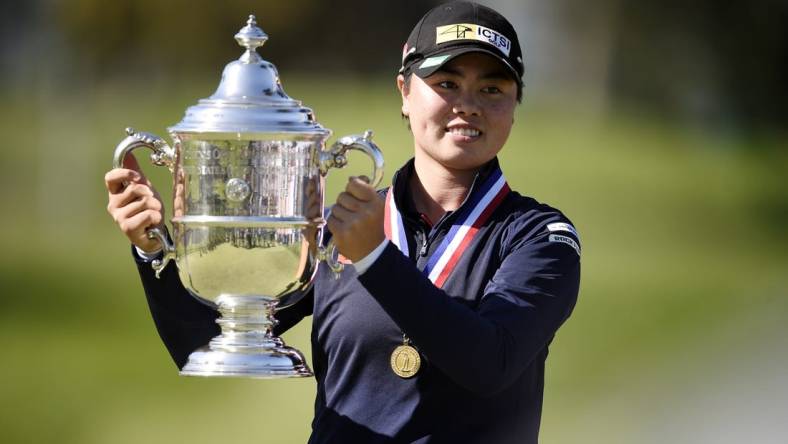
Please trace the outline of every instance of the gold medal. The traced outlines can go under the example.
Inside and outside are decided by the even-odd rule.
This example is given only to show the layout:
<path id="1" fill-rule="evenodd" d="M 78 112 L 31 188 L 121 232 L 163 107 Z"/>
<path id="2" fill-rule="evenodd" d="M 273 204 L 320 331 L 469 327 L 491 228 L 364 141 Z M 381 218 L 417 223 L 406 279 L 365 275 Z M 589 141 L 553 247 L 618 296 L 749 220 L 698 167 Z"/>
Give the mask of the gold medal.
<path id="1" fill-rule="evenodd" d="M 421 359 L 417 350 L 413 347 L 409 345 L 409 341 L 405 336 L 404 338 L 403 345 L 398 346 L 391 355 L 390 363 L 394 373 L 403 378 L 409 378 L 415 375 L 418 371 L 420 367 Z"/>

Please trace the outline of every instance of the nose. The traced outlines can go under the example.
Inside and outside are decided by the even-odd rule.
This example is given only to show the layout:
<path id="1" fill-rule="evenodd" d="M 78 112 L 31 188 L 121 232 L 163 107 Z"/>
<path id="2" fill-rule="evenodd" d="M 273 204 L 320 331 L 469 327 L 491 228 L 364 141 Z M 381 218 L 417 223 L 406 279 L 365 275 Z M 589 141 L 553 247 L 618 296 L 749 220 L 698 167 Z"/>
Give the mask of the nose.
<path id="1" fill-rule="evenodd" d="M 479 99 L 476 94 L 472 91 L 465 90 L 458 93 L 452 107 L 453 112 L 459 115 L 479 115 L 481 112 L 481 107 L 479 103 Z"/>

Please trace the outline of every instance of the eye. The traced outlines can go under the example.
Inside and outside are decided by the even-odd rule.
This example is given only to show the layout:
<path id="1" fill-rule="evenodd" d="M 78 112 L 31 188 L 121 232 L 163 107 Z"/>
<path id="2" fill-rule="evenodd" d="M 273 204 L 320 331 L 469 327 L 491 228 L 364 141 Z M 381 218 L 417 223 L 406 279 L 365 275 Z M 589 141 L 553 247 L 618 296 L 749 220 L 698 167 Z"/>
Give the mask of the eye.
<path id="1" fill-rule="evenodd" d="M 452 81 L 448 80 L 444 80 L 436 83 L 437 86 L 444 89 L 455 89 L 457 88 L 457 84 Z"/>
<path id="2" fill-rule="evenodd" d="M 490 94 L 498 94 L 502 93 L 502 91 L 499 87 L 495 86 L 488 86 L 483 88 L 482 87 L 482 92 Z"/>

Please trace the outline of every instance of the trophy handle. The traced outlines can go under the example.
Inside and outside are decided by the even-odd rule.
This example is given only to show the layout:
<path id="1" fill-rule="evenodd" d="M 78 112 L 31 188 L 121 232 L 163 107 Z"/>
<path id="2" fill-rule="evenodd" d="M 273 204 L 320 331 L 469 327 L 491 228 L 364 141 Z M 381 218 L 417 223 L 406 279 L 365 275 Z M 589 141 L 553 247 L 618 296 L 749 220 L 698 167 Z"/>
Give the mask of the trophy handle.
<path id="1" fill-rule="evenodd" d="M 137 132 L 132 128 L 126 128 L 127 137 L 120 142 L 114 151 L 113 168 L 122 168 L 125 156 L 133 150 L 140 147 L 145 147 L 150 148 L 153 152 L 150 157 L 152 164 L 159 166 L 166 166 L 172 173 L 175 162 L 175 151 L 161 138 L 153 134 L 145 132 Z"/>
<path id="2" fill-rule="evenodd" d="M 373 161 L 373 170 L 370 176 L 370 183 L 374 188 L 382 181 L 384 170 L 384 159 L 381 150 L 371 141 L 373 133 L 367 129 L 363 135 L 351 135 L 343 137 L 336 141 L 328 151 L 320 152 L 320 173 L 325 176 L 330 168 L 342 168 L 348 163 L 345 154 L 349 150 L 356 150 L 361 151 L 368 155 Z M 339 277 L 345 266 L 335 259 L 336 246 L 332 238 L 326 246 L 318 248 L 318 260 L 323 260 L 334 273 L 335 278 Z"/>
<path id="3" fill-rule="evenodd" d="M 153 134 L 145 132 L 137 132 L 131 128 L 126 128 L 127 137 L 120 142 L 114 151 L 113 164 L 113 168 L 122 168 L 126 155 L 137 148 L 146 147 L 153 151 L 150 157 L 151 162 L 155 165 L 160 166 L 166 166 L 172 173 L 175 162 L 175 151 L 161 138 Z M 157 279 L 161 272 L 171 260 L 175 258 L 175 248 L 161 229 L 157 228 L 151 228 L 147 230 L 147 235 L 149 239 L 158 239 L 162 245 L 164 255 L 161 260 L 157 259 L 152 262 L 152 268 L 155 270 Z"/>
<path id="4" fill-rule="evenodd" d="M 318 247 L 317 259 L 325 262 L 334 274 L 334 278 L 338 279 L 341 273 L 344 269 L 344 265 L 335 258 L 337 248 L 332 237 L 325 247 Z"/>
<path id="5" fill-rule="evenodd" d="M 161 273 L 170 261 L 175 259 L 176 252 L 174 245 L 169 240 L 165 233 L 159 228 L 155 227 L 147 230 L 147 237 L 150 239 L 158 239 L 162 245 L 163 253 L 163 257 L 160 259 L 156 259 L 152 261 L 151 265 L 155 272 L 156 278 L 158 279 Z"/>
<path id="6" fill-rule="evenodd" d="M 373 161 L 373 171 L 370 176 L 370 184 L 376 187 L 382 180 L 384 172 L 384 159 L 381 150 L 371 140 L 373 134 L 371 130 L 367 130 L 363 135 L 351 135 L 343 137 L 336 141 L 328 151 L 321 152 L 320 157 L 320 173 L 325 176 L 330 168 L 342 168 L 348 163 L 345 154 L 348 150 L 356 150 L 361 151 L 368 155 Z"/>

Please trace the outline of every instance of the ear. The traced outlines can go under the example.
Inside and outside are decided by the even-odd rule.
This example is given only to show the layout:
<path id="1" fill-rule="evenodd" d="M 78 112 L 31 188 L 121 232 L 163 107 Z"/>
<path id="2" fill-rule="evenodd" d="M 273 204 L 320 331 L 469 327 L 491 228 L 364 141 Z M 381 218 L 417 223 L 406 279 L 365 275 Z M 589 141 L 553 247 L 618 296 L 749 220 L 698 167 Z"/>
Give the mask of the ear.
<path id="1" fill-rule="evenodd" d="M 399 74 L 396 79 L 397 87 L 400 92 L 402 101 L 401 113 L 408 118 L 409 115 L 408 102 L 407 98 L 409 93 L 407 85 L 405 84 L 405 80 L 403 74 Z"/>

